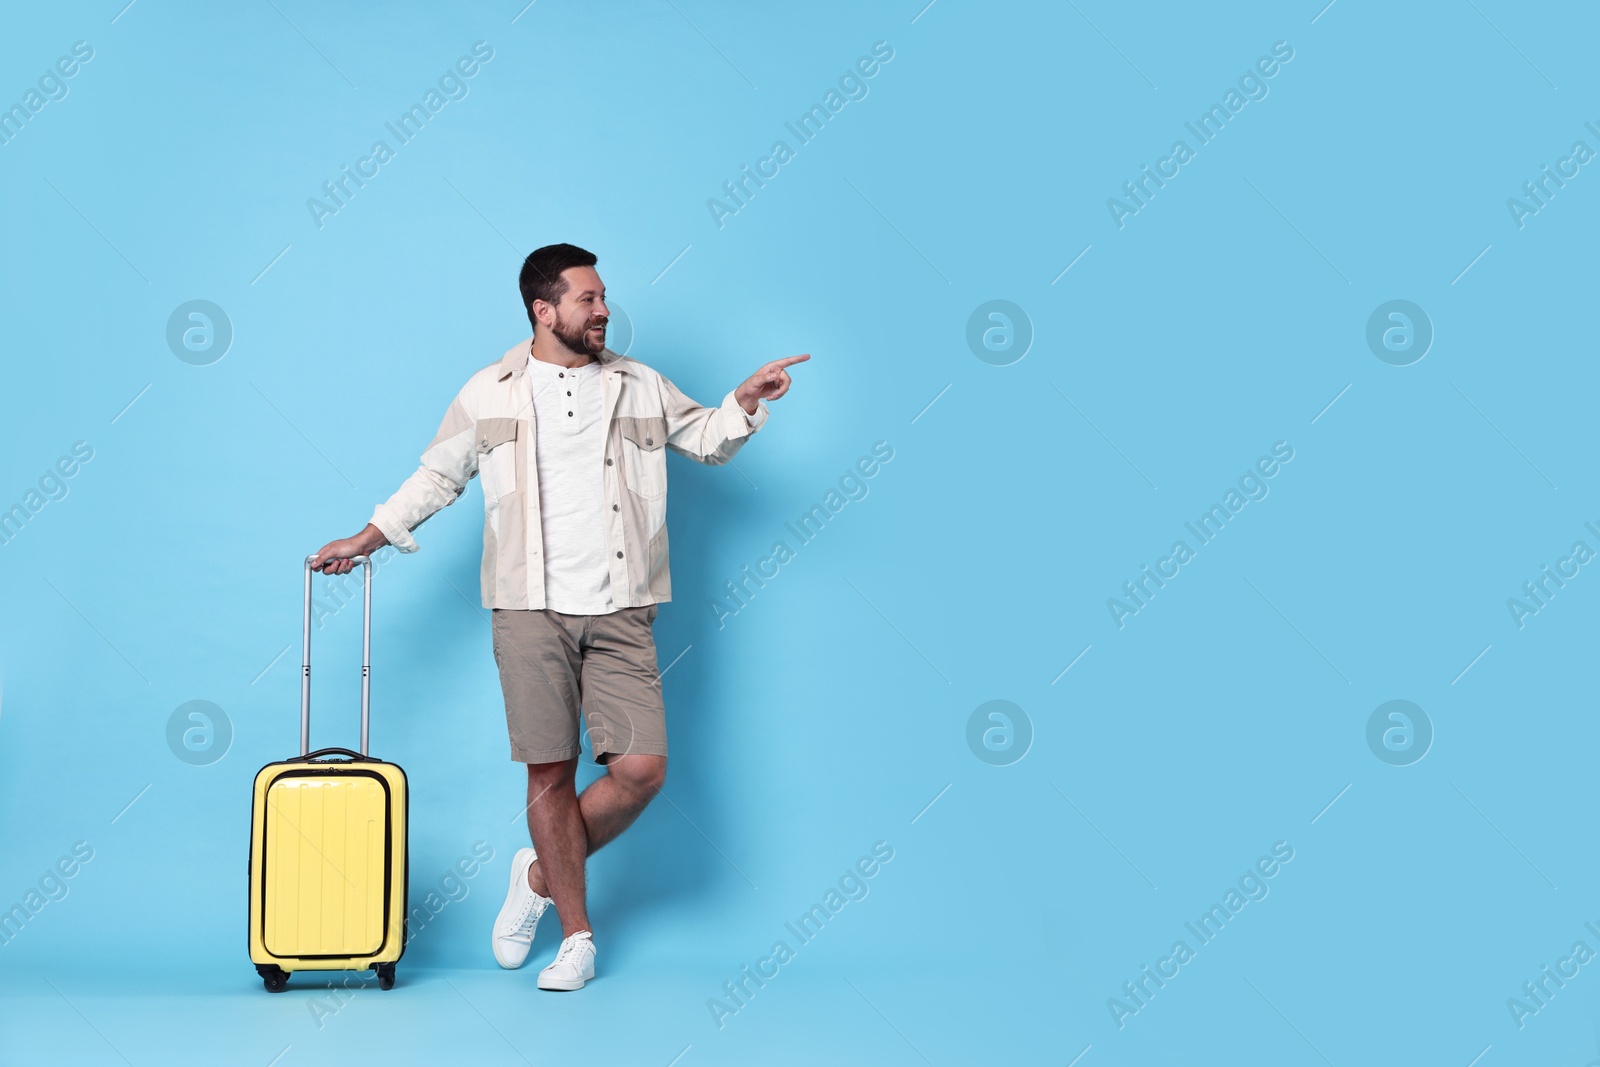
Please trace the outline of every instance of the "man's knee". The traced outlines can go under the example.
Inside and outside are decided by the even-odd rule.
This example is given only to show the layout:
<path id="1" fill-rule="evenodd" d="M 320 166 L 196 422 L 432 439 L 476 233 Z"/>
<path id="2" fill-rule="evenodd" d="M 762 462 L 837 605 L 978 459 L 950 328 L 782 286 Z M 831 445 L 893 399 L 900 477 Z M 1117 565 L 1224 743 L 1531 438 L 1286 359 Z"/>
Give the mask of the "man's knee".
<path id="1" fill-rule="evenodd" d="M 640 754 L 613 757 L 607 764 L 608 772 L 618 783 L 631 792 L 648 797 L 653 796 L 664 784 L 667 761 L 666 756 Z"/>
<path id="2" fill-rule="evenodd" d="M 531 763 L 527 765 L 530 789 L 541 790 L 549 788 L 574 778 L 577 759 L 566 760 L 546 763 Z"/>

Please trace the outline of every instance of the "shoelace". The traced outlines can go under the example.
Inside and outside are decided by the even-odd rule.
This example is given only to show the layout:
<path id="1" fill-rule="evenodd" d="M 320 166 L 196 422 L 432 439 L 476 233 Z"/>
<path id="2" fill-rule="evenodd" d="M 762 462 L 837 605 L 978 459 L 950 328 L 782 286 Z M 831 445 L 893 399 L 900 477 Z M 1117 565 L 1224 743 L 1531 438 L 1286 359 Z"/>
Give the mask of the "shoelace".
<path id="1" fill-rule="evenodd" d="M 592 945 L 591 939 L 575 935 L 563 940 L 554 965 L 559 965 L 565 962 L 577 965 L 576 957 L 580 954 L 581 950 L 580 946 L 587 944 Z"/>
<path id="2" fill-rule="evenodd" d="M 516 927 L 510 936 L 514 938 L 531 937 L 543 910 L 543 900 L 536 894 L 531 894 L 518 918 Z"/>

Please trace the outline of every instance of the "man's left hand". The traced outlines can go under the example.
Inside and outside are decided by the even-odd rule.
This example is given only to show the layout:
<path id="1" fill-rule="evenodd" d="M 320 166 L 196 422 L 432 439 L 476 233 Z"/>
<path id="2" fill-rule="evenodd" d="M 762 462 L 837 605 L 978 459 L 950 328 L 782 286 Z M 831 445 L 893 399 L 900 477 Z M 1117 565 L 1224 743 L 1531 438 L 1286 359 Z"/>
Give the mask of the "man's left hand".
<path id="1" fill-rule="evenodd" d="M 787 392 L 791 384 L 791 379 L 785 368 L 810 359 L 809 353 L 776 360 L 765 364 L 735 390 L 735 399 L 747 414 L 755 415 L 758 400 L 776 400 Z"/>

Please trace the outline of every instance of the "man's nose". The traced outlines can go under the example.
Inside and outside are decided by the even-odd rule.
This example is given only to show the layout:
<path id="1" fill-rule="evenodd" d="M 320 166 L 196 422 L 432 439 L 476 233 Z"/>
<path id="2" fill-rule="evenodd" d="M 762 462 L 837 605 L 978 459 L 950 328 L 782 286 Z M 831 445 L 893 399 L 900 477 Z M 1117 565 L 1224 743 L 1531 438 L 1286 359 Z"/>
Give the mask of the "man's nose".
<path id="1" fill-rule="evenodd" d="M 609 309 L 603 300 L 597 303 L 596 308 L 596 316 L 603 319 L 609 320 Z"/>

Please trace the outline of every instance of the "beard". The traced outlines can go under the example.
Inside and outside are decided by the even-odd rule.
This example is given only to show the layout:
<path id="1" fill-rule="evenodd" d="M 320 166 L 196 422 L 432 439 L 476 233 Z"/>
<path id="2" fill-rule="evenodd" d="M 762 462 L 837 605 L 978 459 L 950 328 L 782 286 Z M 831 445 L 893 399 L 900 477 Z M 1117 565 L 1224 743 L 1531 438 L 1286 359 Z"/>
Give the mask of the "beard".
<path id="1" fill-rule="evenodd" d="M 570 351 L 577 355 L 597 356 L 604 348 L 604 337 L 603 328 L 609 320 L 602 317 L 592 318 L 587 317 L 571 322 L 564 322 L 558 312 L 556 322 L 552 331 L 559 342 Z M 597 326 L 603 330 L 598 336 L 591 335 L 589 330 Z"/>

